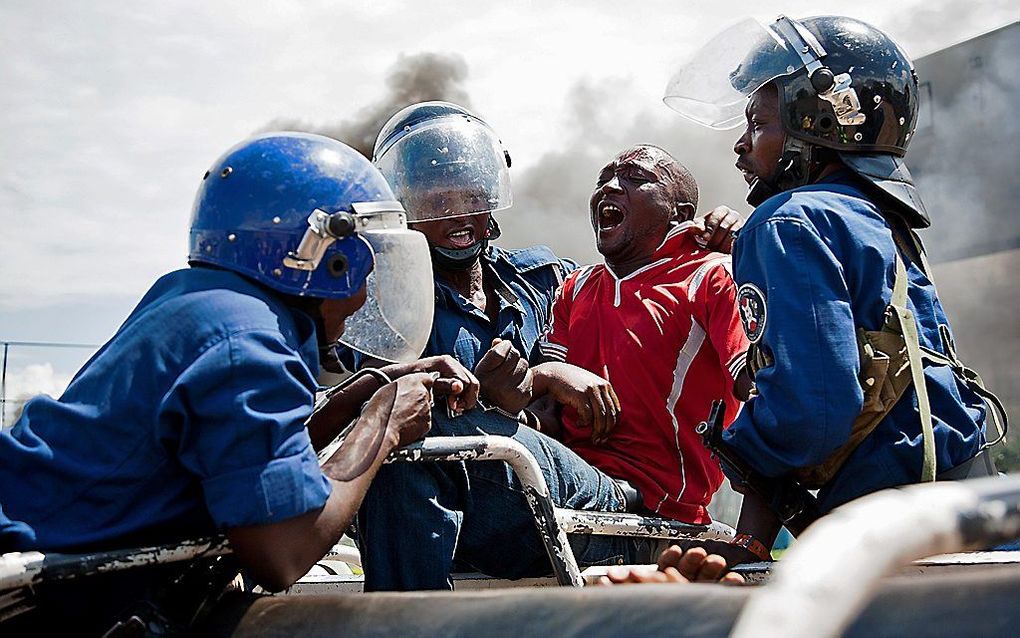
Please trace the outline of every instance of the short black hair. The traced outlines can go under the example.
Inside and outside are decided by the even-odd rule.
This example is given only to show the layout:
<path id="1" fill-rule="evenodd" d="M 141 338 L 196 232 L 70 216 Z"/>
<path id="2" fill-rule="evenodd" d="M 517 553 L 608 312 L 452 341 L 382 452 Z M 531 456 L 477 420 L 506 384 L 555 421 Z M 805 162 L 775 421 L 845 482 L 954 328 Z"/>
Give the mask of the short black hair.
<path id="1" fill-rule="evenodd" d="M 671 192 L 677 204 L 690 203 L 697 210 L 699 198 L 699 189 L 693 173 L 670 153 L 661 147 L 651 144 L 639 144 L 634 146 L 632 150 L 640 149 L 658 157 L 660 161 L 659 163 L 671 180 Z"/>

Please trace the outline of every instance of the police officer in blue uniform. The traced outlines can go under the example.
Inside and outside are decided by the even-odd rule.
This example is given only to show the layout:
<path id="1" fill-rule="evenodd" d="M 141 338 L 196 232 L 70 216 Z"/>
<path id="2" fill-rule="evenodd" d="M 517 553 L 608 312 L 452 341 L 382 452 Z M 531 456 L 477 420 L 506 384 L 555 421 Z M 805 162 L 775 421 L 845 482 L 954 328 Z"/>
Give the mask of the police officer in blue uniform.
<path id="1" fill-rule="evenodd" d="M 424 358 L 406 369 L 437 370 L 462 382 L 463 391 L 449 397 L 446 409 L 434 411 L 432 434 L 452 436 L 487 434 L 511 436 L 538 458 L 555 505 L 576 509 L 618 511 L 626 506 L 626 496 L 611 478 L 541 431 L 535 402 L 569 404 L 595 418 L 608 419 L 612 401 L 595 402 L 593 394 L 610 392 L 607 381 L 583 369 L 558 362 L 544 364 L 537 344 L 548 323 L 557 288 L 576 264 L 557 257 L 545 245 L 507 251 L 489 243 L 500 235 L 493 214 L 511 207 L 510 158 L 491 126 L 465 108 L 447 102 L 426 102 L 406 107 L 391 117 L 378 135 L 373 159 L 408 212 L 411 226 L 427 237 L 435 273 L 435 320 Z M 450 573 L 456 561 L 469 570 L 507 578 L 548 573 L 551 567 L 519 484 L 505 463 L 445 463 L 441 464 L 395 464 L 383 467 L 367 496 L 358 520 L 366 590 L 450 589 Z M 580 564 L 649 561 L 652 544 L 645 540 L 581 535 L 569 539 Z M 740 221 L 738 215 L 720 206 L 708 219 L 702 240 L 711 243 L 727 242 L 727 229 Z M 351 370 L 366 364 L 366 357 L 342 348 L 339 356 Z"/>
<path id="2" fill-rule="evenodd" d="M 492 213 L 511 207 L 509 155 L 490 126 L 465 108 L 447 102 L 426 102 L 406 107 L 391 118 L 379 133 L 373 154 L 375 162 L 407 210 L 412 228 L 426 234 L 436 276 L 434 285 L 435 323 L 424 353 L 425 357 L 446 356 L 445 366 L 456 365 L 469 389 L 451 409 L 458 413 L 474 406 L 474 396 L 480 392 L 483 403 L 516 415 L 531 397 L 531 380 L 527 364 L 539 362 L 537 343 L 543 331 L 556 288 L 577 264 L 558 258 L 547 246 L 535 246 L 521 250 L 505 250 L 490 243 L 501 235 Z M 345 366 L 354 370 L 363 364 L 364 356 L 345 348 L 340 350 Z M 479 383 L 478 373 L 487 383 Z"/>
<path id="3" fill-rule="evenodd" d="M 864 494 L 884 488 L 926 480 L 992 475 L 985 426 L 1000 416 L 996 401 L 985 404 L 979 377 L 961 364 L 954 351 L 951 332 L 915 229 L 929 226 L 928 216 L 902 159 L 917 118 L 917 79 L 911 61 L 887 35 L 865 23 L 845 17 L 827 16 L 796 21 L 783 16 L 767 26 L 747 19 L 711 40 L 671 81 L 664 101 L 691 120 L 717 129 L 746 124 L 733 150 L 749 188 L 747 201 L 756 207 L 734 246 L 734 270 L 743 325 L 753 347 L 749 355 L 756 393 L 724 435 L 725 442 L 755 469 L 767 476 L 794 475 L 804 486 L 817 489 L 822 512 Z M 754 514 L 755 497 L 747 496 L 739 527 L 754 534 L 744 541 L 765 557 L 778 528 L 776 519 Z"/>
<path id="4" fill-rule="evenodd" d="M 381 357 L 406 356 L 386 343 L 417 343 L 423 345 L 431 323 L 431 298 L 408 291 L 432 286 L 425 238 L 406 228 L 403 212 L 381 174 L 347 145 L 319 136 L 285 133 L 252 138 L 227 151 L 204 176 L 192 214 L 188 268 L 166 274 L 152 286 L 113 337 L 85 364 L 59 399 L 42 396 L 29 402 L 14 427 L 0 433 L 0 542 L 3 551 L 95 551 L 168 543 L 225 532 L 236 557 L 256 583 L 271 591 L 288 587 L 332 547 L 348 527 L 371 480 L 391 448 L 420 438 L 429 428 L 432 375 L 410 375 L 353 399 L 340 411 L 353 419 L 368 401 L 339 450 L 320 467 L 305 424 L 313 414 L 320 349 L 339 338 Z M 89 577 L 78 590 L 60 589 L 42 601 L 45 613 L 35 619 L 70 623 L 80 632 L 104 631 L 103 623 L 149 585 L 132 578 L 111 589 Z M 332 438 L 346 421 L 313 420 L 308 423 L 321 441 Z M 371 318 L 394 304 L 412 311 L 384 326 Z"/>
<path id="5" fill-rule="evenodd" d="M 408 212 L 411 227 L 425 234 L 435 272 L 434 297 L 435 317 L 423 360 L 404 365 L 404 370 L 435 370 L 460 381 L 459 394 L 450 394 L 446 406 L 433 412 L 433 435 L 497 434 L 514 437 L 538 457 L 556 505 L 584 509 L 614 510 L 623 505 L 613 481 L 558 443 L 525 425 L 536 373 L 532 365 L 540 363 L 538 343 L 547 322 L 557 287 L 576 264 L 558 258 L 545 245 L 507 251 L 489 243 L 500 235 L 492 213 L 510 207 L 509 156 L 489 125 L 466 109 L 443 101 L 411 105 L 394 115 L 380 131 L 373 159 Z M 378 475 L 359 514 L 358 523 L 366 590 L 449 589 L 454 560 L 491 575 L 511 577 L 548 572 L 550 566 L 520 486 L 505 463 L 388 464 Z M 639 542 L 589 537 L 575 542 L 578 561 L 592 562 L 635 552 Z M 338 356 L 348 370 L 379 362 L 342 346 Z M 579 369 L 588 383 L 605 382 Z"/>

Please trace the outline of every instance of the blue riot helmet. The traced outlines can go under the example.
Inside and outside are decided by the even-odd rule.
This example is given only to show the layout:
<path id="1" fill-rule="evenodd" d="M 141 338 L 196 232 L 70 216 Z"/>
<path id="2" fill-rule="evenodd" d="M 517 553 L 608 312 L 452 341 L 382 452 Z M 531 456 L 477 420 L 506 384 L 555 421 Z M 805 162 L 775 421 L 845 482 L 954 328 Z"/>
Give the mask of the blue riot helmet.
<path id="1" fill-rule="evenodd" d="M 375 357 L 392 361 L 417 359 L 426 344 L 432 321 L 432 275 L 425 236 L 407 229 L 405 213 L 382 176 L 367 159 L 343 143 L 321 136 L 298 133 L 273 133 L 250 138 L 227 151 L 205 175 L 195 200 L 191 223 L 189 262 L 209 264 L 235 271 L 285 295 L 327 299 L 346 298 L 367 286 L 366 305 L 346 320 L 342 342 Z"/>
<path id="2" fill-rule="evenodd" d="M 392 187 L 397 198 L 404 206 L 411 223 L 490 213 L 508 208 L 512 205 L 509 172 L 510 158 L 496 134 L 488 124 L 465 108 L 451 103 L 434 101 L 411 105 L 394 114 L 381 129 L 374 148 L 373 161 Z M 489 232 L 472 246 L 457 250 L 431 247 L 438 264 L 455 269 L 469 266 L 485 248 L 489 240 L 499 236 L 498 225 L 490 219 Z"/>
<path id="3" fill-rule="evenodd" d="M 712 38 L 670 79 L 664 98 L 666 104 L 687 118 L 711 128 L 726 129 L 742 125 L 746 98 L 771 81 L 778 87 L 782 120 L 787 136 L 783 156 L 772 184 L 753 184 L 747 201 L 756 205 L 772 194 L 808 183 L 812 177 L 812 168 L 826 152 L 836 152 L 843 163 L 872 185 L 913 227 L 926 227 L 931 223 L 902 158 L 917 123 L 918 83 L 911 60 L 896 43 L 883 32 L 858 20 L 841 16 L 823 16 L 794 20 L 782 15 L 768 25 L 747 18 Z"/>

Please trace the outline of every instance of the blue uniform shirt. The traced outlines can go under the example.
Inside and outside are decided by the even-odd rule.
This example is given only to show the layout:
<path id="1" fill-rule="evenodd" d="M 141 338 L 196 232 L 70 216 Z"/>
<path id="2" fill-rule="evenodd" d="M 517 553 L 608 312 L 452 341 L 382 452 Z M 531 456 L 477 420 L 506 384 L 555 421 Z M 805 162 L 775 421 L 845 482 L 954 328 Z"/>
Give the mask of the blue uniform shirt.
<path id="1" fill-rule="evenodd" d="M 559 259 L 546 245 L 508 251 L 491 245 L 482 256 L 483 267 L 495 275 L 495 286 L 499 309 L 495 322 L 468 300 L 445 283 L 437 279 L 435 283 L 435 316 L 430 338 L 422 357 L 447 354 L 452 356 L 471 371 L 489 349 L 494 338 L 509 340 L 520 353 L 533 364 L 542 361 L 537 344 L 547 325 L 556 291 L 566 275 L 577 267 L 574 261 Z M 348 369 L 357 369 L 364 357 L 346 347 L 340 347 L 337 354 Z"/>
<path id="2" fill-rule="evenodd" d="M 876 207 L 856 185 L 850 172 L 839 172 L 823 182 L 780 193 L 757 207 L 740 233 L 733 254 L 735 280 L 753 304 L 757 291 L 764 297 L 764 308 L 745 320 L 745 330 L 760 336 L 760 345 L 773 356 L 773 364 L 760 370 L 754 378 L 758 396 L 749 401 L 723 438 L 758 470 L 769 477 L 821 462 L 846 440 L 863 403 L 855 328 L 879 330 L 892 294 L 895 244 L 890 229 Z M 864 494 L 884 488 L 919 481 L 922 467 L 922 439 L 916 394 L 912 385 L 893 409 L 853 453 L 836 476 L 818 494 L 824 511 Z M 925 362 L 925 374 L 932 411 L 938 472 L 946 471 L 974 456 L 983 442 L 984 405 L 948 368 Z M 921 345 L 943 352 L 937 325 L 948 323 L 934 287 L 916 263 L 908 263 L 908 305 L 918 322 Z"/>
<path id="3" fill-rule="evenodd" d="M 0 434 L 0 542 L 7 550 L 96 548 L 171 541 L 212 533 L 221 528 L 281 521 L 324 506 L 331 488 L 321 473 L 304 424 L 313 407 L 318 354 L 314 322 L 305 314 L 287 309 L 275 296 L 233 272 L 197 267 L 169 273 L 156 282 L 112 339 L 80 370 L 59 400 L 41 396 L 28 403 L 13 428 Z"/>

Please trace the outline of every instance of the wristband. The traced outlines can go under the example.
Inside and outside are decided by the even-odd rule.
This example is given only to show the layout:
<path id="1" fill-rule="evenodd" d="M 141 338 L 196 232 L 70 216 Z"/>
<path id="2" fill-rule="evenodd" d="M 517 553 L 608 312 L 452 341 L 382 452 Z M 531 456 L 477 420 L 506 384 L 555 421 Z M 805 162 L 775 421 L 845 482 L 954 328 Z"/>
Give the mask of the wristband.
<path id="1" fill-rule="evenodd" d="M 772 561 L 771 553 L 761 541 L 749 534 L 738 534 L 730 543 L 742 547 L 763 561 Z"/>

